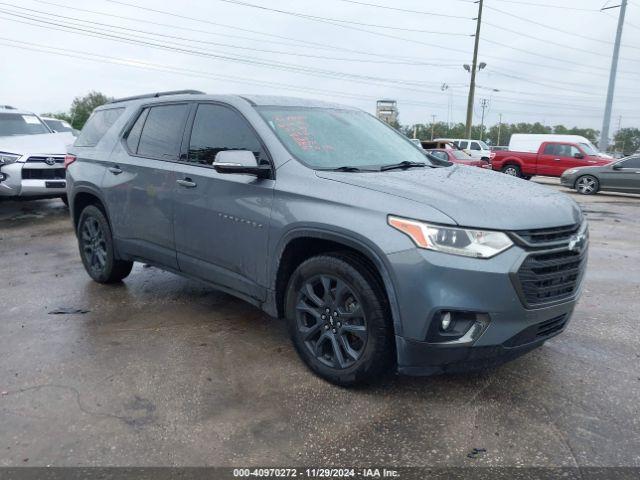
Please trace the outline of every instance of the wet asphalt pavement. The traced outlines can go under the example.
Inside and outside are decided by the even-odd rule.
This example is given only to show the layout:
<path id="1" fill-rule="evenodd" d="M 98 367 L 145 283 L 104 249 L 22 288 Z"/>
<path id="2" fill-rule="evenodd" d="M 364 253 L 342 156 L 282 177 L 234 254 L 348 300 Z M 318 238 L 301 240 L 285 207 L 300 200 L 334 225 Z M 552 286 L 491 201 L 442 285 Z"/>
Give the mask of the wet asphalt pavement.
<path id="1" fill-rule="evenodd" d="M 248 304 L 210 288 L 137 263 L 131 275 L 119 286 L 93 284 L 82 268 L 67 211 L 59 200 L 0 203 L 0 466 L 223 465 L 335 466 L 340 465 L 437 466 L 640 466 L 640 196 L 600 194 L 592 198 L 578 197 L 591 223 L 591 250 L 585 292 L 566 331 L 535 351 L 497 369 L 473 374 L 425 378 L 395 377 L 367 389 L 345 390 L 323 382 L 307 371 L 291 347 L 282 322 L 269 318 Z M 59 308 L 89 310 L 85 313 L 49 314 Z"/>

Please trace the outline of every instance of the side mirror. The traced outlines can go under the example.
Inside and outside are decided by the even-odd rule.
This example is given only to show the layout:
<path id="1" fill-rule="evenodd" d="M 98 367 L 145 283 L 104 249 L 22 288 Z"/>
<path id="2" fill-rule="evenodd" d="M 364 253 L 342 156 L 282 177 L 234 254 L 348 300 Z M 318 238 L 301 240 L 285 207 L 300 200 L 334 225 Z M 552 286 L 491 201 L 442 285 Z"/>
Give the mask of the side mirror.
<path id="1" fill-rule="evenodd" d="M 574 158 L 579 159 L 583 159 L 585 157 L 584 154 L 580 153 L 576 153 L 575 155 L 574 153 Z"/>
<path id="2" fill-rule="evenodd" d="M 613 171 L 614 170 L 619 170 L 623 168 L 623 165 L 619 163 L 617 163 L 612 166 Z"/>
<path id="3" fill-rule="evenodd" d="M 245 174 L 254 175 L 260 178 L 269 178 L 271 171 L 271 166 L 267 165 L 259 165 L 253 152 L 242 150 L 229 150 L 218 152 L 212 165 L 217 172 L 223 174 Z"/>

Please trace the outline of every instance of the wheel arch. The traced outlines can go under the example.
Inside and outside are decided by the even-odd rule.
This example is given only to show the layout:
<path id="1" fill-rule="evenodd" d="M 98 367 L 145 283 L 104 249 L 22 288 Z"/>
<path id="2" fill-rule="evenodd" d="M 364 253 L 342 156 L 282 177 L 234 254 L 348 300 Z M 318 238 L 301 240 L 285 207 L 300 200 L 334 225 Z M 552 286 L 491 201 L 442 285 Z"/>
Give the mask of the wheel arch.
<path id="1" fill-rule="evenodd" d="M 315 228 L 302 228 L 291 231 L 280 240 L 271 267 L 271 276 L 270 301 L 274 316 L 284 317 L 284 299 L 287 286 L 292 273 L 303 261 L 315 255 L 338 251 L 344 251 L 351 252 L 367 263 L 376 275 L 382 289 L 385 294 L 395 333 L 399 335 L 401 327 L 400 317 L 395 290 L 389 268 L 383 259 L 383 253 L 376 247 L 356 234 L 349 234 Z"/>
<path id="2" fill-rule="evenodd" d="M 81 212 L 86 207 L 90 205 L 94 205 L 101 209 L 110 225 L 111 226 L 110 218 L 104 200 L 98 191 L 90 187 L 78 187 L 69 202 L 69 206 L 73 222 L 74 228 L 75 230 L 77 227 Z"/>

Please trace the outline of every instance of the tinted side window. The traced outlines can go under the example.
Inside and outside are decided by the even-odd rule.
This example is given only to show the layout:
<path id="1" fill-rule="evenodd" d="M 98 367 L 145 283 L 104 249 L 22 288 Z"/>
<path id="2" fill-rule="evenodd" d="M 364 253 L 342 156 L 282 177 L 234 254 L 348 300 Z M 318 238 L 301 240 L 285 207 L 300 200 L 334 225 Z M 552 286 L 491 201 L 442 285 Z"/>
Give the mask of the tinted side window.
<path id="1" fill-rule="evenodd" d="M 547 144 L 544 149 L 543 154 L 550 155 L 555 155 L 556 151 L 556 144 Z"/>
<path id="2" fill-rule="evenodd" d="M 189 161 L 205 164 L 212 164 L 218 152 L 228 150 L 247 150 L 253 152 L 259 162 L 268 160 L 266 155 L 257 136 L 243 117 L 235 111 L 224 106 L 209 104 L 202 104 L 198 106 L 194 121 L 189 148 Z"/>
<path id="3" fill-rule="evenodd" d="M 142 131 L 149 109 L 145 108 L 141 113 L 131 129 L 128 134 L 126 142 L 129 149 L 132 153 L 137 153 L 139 143 Z"/>
<path id="4" fill-rule="evenodd" d="M 189 106 L 186 104 L 180 104 L 176 105 L 163 105 L 150 107 L 140 138 L 137 153 L 144 156 L 166 159 L 170 160 L 178 158 L 186 118 Z"/>
<path id="5" fill-rule="evenodd" d="M 94 111 L 84 126 L 80 134 L 75 143 L 75 146 L 95 146 L 112 126 L 124 111 L 124 107 L 120 108 L 116 108 Z"/>
<path id="6" fill-rule="evenodd" d="M 472 142 L 471 145 L 471 150 L 481 151 L 480 145 L 476 142 Z"/>
<path id="7" fill-rule="evenodd" d="M 468 142 L 464 141 L 460 141 L 458 145 L 460 149 L 466 149 L 468 146 Z"/>
<path id="8" fill-rule="evenodd" d="M 634 157 L 629 159 L 628 159 L 623 162 L 619 163 L 622 168 L 640 168 L 640 157 Z"/>

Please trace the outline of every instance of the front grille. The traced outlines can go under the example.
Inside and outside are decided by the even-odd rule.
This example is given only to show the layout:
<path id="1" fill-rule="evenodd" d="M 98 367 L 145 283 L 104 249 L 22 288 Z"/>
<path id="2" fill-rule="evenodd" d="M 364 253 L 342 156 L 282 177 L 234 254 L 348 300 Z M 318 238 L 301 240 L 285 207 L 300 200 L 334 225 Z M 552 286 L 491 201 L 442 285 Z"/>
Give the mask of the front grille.
<path id="1" fill-rule="evenodd" d="M 541 253 L 532 253 L 524 260 L 517 273 L 517 278 L 523 299 L 527 306 L 534 306 L 567 299 L 575 294 L 582 278 L 586 263 L 587 253 L 586 248 L 579 252 L 565 250 Z"/>
<path id="2" fill-rule="evenodd" d="M 40 169 L 26 168 L 22 168 L 22 179 L 27 180 L 64 180 L 65 178 L 66 172 L 64 168 Z"/>
<path id="3" fill-rule="evenodd" d="M 60 156 L 31 156 L 33 157 L 29 157 L 26 161 L 28 163 L 47 163 L 47 159 L 52 159 L 56 162 L 54 163 L 60 164 L 64 163 L 64 157 Z"/>
<path id="4" fill-rule="evenodd" d="M 536 247 L 550 244 L 563 243 L 568 241 L 571 237 L 577 233 L 580 228 L 580 224 L 566 226 L 540 229 L 523 230 L 511 232 L 526 245 Z"/>
<path id="5" fill-rule="evenodd" d="M 547 339 L 561 332 L 564 328 L 567 322 L 567 314 L 563 314 L 550 319 L 531 326 L 522 331 L 504 343 L 504 346 L 509 347 L 515 347 L 527 344 L 536 341 Z"/>

